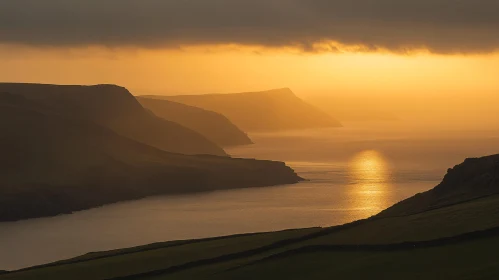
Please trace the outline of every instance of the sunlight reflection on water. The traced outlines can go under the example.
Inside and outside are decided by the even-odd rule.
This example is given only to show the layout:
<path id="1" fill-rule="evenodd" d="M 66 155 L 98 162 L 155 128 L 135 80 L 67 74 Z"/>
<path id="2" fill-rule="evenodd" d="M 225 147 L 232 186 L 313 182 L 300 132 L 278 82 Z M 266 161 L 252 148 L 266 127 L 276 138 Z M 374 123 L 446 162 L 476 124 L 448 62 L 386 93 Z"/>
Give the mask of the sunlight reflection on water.
<path id="1" fill-rule="evenodd" d="M 368 150 L 356 154 L 351 160 L 349 164 L 349 177 L 351 188 L 349 194 L 351 197 L 352 207 L 362 212 L 364 217 L 368 217 L 376 214 L 390 205 L 390 201 L 389 197 L 392 187 L 390 183 L 390 167 L 387 161 L 382 154 L 374 150 Z"/>

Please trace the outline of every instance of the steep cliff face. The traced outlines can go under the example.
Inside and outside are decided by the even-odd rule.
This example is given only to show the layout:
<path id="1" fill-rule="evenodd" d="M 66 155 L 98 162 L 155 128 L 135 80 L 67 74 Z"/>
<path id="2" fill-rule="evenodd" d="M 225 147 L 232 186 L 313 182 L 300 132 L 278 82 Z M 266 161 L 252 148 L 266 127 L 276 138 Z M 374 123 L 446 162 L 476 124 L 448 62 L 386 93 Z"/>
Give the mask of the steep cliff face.
<path id="1" fill-rule="evenodd" d="M 227 117 L 243 130 L 248 132 L 289 130 L 328 127 L 341 127 L 340 123 L 332 117 L 300 99 L 288 88 L 259 92 L 255 92 L 231 94 L 214 94 L 182 96 L 148 96 L 151 98 L 156 98 L 169 100 L 221 113 Z"/>
<path id="2" fill-rule="evenodd" d="M 34 105 L 32 101 L 14 96 L 0 94 L 0 153 L 2 157 L 0 164 L 0 221 L 7 221 L 55 215 L 86 209 L 110 203 L 161 194 L 200 192 L 224 189 L 271 186 L 298 182 L 302 179 L 290 168 L 280 162 L 237 159 L 220 156 L 198 156 L 169 153 L 122 136 L 104 126 L 82 119 L 70 118 Z"/>
<path id="3" fill-rule="evenodd" d="M 161 100 L 150 98 L 139 97 L 138 100 L 143 106 L 151 111 L 158 116 L 165 119 L 182 125 L 201 134 L 213 142 L 222 147 L 226 147 L 240 145 L 246 145 L 253 144 L 249 136 L 230 121 L 230 120 L 221 114 L 211 111 L 167 100 Z"/>
<path id="4" fill-rule="evenodd" d="M 499 194 L 499 155 L 493 155 L 480 158 L 473 158 L 467 159 L 462 163 L 453 168 L 449 169 L 442 182 L 432 190 L 417 195 L 401 202 L 382 212 L 379 216 L 392 216 L 412 214 L 447 206 L 478 198 L 495 194 Z"/>
<path id="5" fill-rule="evenodd" d="M 499 154 L 480 158 L 471 158 L 467 159 L 462 163 L 453 168 L 449 169 L 442 182 L 435 188 L 435 192 L 439 194 L 444 195 L 451 193 L 457 193 L 483 195 L 491 194 L 499 191 Z"/>
<path id="6" fill-rule="evenodd" d="M 6 92 L 20 95 L 44 108 L 67 117 L 83 119 L 108 127 L 119 134 L 165 151 L 186 154 L 203 154 L 226 155 L 223 149 L 197 132 L 170 121 L 158 117 L 142 107 L 129 91 L 122 87 L 112 85 L 78 86 L 0 83 L 0 92 Z"/>

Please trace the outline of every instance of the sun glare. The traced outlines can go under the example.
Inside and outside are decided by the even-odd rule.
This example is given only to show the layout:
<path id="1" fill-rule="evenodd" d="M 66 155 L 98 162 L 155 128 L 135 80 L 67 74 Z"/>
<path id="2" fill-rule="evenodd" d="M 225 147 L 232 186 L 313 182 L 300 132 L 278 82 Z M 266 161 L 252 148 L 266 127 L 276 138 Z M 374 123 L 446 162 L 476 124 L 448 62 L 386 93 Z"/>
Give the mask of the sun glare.
<path id="1" fill-rule="evenodd" d="M 354 156 L 350 163 L 350 179 L 352 187 L 351 191 L 352 201 L 358 211 L 362 212 L 363 216 L 371 216 L 377 213 L 387 207 L 389 190 L 390 186 L 389 181 L 389 167 L 387 162 L 384 158 L 381 153 L 373 150 L 369 150 L 361 152 Z"/>

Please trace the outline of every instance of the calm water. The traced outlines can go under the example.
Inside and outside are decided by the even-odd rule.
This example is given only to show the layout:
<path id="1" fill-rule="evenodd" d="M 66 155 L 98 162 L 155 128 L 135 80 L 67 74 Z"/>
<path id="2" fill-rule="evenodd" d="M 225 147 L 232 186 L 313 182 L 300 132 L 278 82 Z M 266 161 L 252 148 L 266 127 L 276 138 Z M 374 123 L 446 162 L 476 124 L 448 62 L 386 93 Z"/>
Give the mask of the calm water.
<path id="1" fill-rule="evenodd" d="M 396 123 L 387 125 L 354 125 L 347 128 L 251 135 L 257 145 L 228 149 L 233 156 L 281 160 L 285 161 L 303 177 L 311 180 L 296 185 L 225 191 L 204 194 L 168 197 L 159 197 L 117 204 L 69 215 L 11 223 L 0 223 L 0 269 L 11 270 L 77 256 L 88 252 L 127 247 L 162 241 L 206 237 L 251 232 L 278 230 L 292 228 L 335 225 L 370 216 L 395 203 L 416 193 L 427 190 L 438 184 L 448 168 L 468 157 L 497 153 L 499 149 L 499 133 L 492 131 L 469 131 L 465 133 L 453 131 L 428 130 L 423 127 L 406 128 Z"/>

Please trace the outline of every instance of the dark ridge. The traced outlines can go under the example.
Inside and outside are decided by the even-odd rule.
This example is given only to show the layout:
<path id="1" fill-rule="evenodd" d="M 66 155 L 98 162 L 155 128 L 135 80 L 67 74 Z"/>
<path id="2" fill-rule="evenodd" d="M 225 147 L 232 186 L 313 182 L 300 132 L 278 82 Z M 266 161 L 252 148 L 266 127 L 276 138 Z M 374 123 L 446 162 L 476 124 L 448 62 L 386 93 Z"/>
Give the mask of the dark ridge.
<path id="1" fill-rule="evenodd" d="M 380 213 L 378 217 L 403 216 L 413 214 L 444 207 L 492 195 L 499 193 L 499 155 L 492 155 L 480 158 L 473 158 L 467 159 L 462 163 L 453 168 L 449 169 L 442 182 L 432 190 L 418 194 L 410 198 L 400 202 Z"/>
<path id="2" fill-rule="evenodd" d="M 283 258 L 299 254 L 321 252 L 376 252 L 383 251 L 388 252 L 392 251 L 411 250 L 449 245 L 458 244 L 464 242 L 468 242 L 480 239 L 499 236 L 499 227 L 488 229 L 487 230 L 471 232 L 456 236 L 425 241 L 413 242 L 407 242 L 395 244 L 365 245 L 318 245 L 306 246 L 270 256 L 247 265 L 252 265 L 275 259 Z M 203 266 L 244 258 L 260 253 L 255 250 L 248 251 L 207 259 L 200 260 L 159 270 L 122 277 L 118 277 L 109 279 L 117 280 L 136 279 L 144 277 L 155 277 Z"/>
<path id="3" fill-rule="evenodd" d="M 140 253 L 149 251 L 169 248 L 186 245 L 219 240 L 249 236 L 255 236 L 263 234 L 267 234 L 271 232 L 265 232 L 263 233 L 255 233 L 239 234 L 228 236 L 215 237 L 200 239 L 190 240 L 176 241 L 172 241 L 161 243 L 155 243 L 144 246 L 134 248 L 130 248 L 130 250 L 125 252 L 118 252 L 118 253 L 101 256 L 92 257 L 91 255 L 97 253 L 107 253 L 105 252 L 91 252 L 81 256 L 74 259 L 65 260 L 43 265 L 35 266 L 14 271 L 11 271 L 11 273 L 18 272 L 22 272 L 37 269 L 53 267 L 87 262 L 96 260 L 109 258 L 131 254 Z M 292 231 L 296 231 L 294 230 L 285 230 L 281 232 Z M 89 256 L 88 258 L 84 258 L 85 256 Z M 10 271 L 5 271 L 6 274 Z M 109 253 L 113 253 L 110 250 Z"/>
<path id="4" fill-rule="evenodd" d="M 228 118 L 221 114 L 207 110 L 167 100 L 160 100 L 151 98 L 139 97 L 138 100 L 143 106 L 151 111 L 158 116 L 165 119 L 182 125 L 201 134 L 211 141 L 223 147 L 254 144 L 248 136 L 248 135 L 231 122 Z"/>
<path id="5" fill-rule="evenodd" d="M 290 168 L 281 162 L 236 159 L 214 156 L 190 156 L 166 152 L 122 136 L 103 126 L 81 119 L 69 118 L 51 111 L 44 111 L 41 106 L 32 107 L 31 102 L 21 98 L 12 99 L 7 96 L 10 101 L 5 103 L 0 102 L 0 153 L 2 157 L 0 164 L 0 174 L 2 181 L 0 188 L 0 221 L 11 221 L 70 213 L 120 201 L 136 199 L 162 194 L 172 194 L 202 192 L 224 189 L 271 186 L 300 182 L 301 178 Z"/>
<path id="6" fill-rule="evenodd" d="M 229 93 L 220 93 L 198 94 L 176 95 L 172 96 L 152 95 L 146 95 L 141 97 L 151 98 L 164 99 L 168 99 L 172 97 L 193 98 L 208 98 L 228 96 L 238 96 L 261 97 L 290 97 L 295 98 L 296 96 L 290 88 L 280 88 L 278 89 L 274 89 L 263 91 L 251 92 Z"/>
<path id="7" fill-rule="evenodd" d="M 324 112 L 300 99 L 288 88 L 284 88 L 269 91 L 228 94 L 189 95 L 177 96 L 147 96 L 150 98 L 163 99 L 177 102 L 217 112 L 226 116 L 239 127 L 248 132 L 269 131 L 278 131 L 317 128 L 332 127 L 342 127 L 339 122 Z"/>
<path id="8" fill-rule="evenodd" d="M 0 92 L 6 92 L 23 96 L 37 106 L 67 117 L 87 120 L 109 128 L 121 135 L 138 141 L 165 151 L 186 154 L 210 154 L 226 156 L 224 150 L 200 134 L 176 123 L 162 119 L 142 107 L 132 94 L 125 88 L 113 85 L 78 86 L 74 85 L 17 84 L 13 83 L 0 83 Z"/>
<path id="9" fill-rule="evenodd" d="M 378 244 L 374 245 L 370 244 L 364 245 L 312 245 L 290 250 L 267 257 L 242 266 L 231 269 L 229 270 L 236 270 L 244 267 L 258 264 L 273 260 L 285 258 L 300 254 L 326 252 L 389 252 L 398 251 L 413 250 L 436 247 L 459 244 L 466 242 L 470 242 L 484 239 L 493 238 L 499 236 L 499 227 L 479 231 L 470 232 L 455 236 L 436 239 L 432 240 L 413 242 L 406 242 L 394 244 Z"/>

